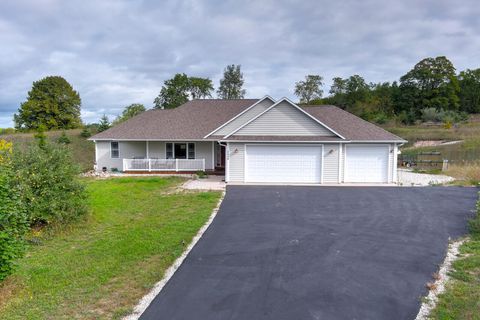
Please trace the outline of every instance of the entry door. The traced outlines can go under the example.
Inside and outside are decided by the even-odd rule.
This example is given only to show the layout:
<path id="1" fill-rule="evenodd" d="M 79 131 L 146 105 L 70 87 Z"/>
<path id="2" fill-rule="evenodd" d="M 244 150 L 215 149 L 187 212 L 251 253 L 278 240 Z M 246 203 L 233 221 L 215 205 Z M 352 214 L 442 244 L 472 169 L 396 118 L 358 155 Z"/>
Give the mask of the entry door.
<path id="1" fill-rule="evenodd" d="M 388 173 L 389 145 L 346 145 L 345 164 L 345 182 L 368 183 L 388 183 Z"/>
<path id="2" fill-rule="evenodd" d="M 245 154 L 245 182 L 302 183 L 321 183 L 322 157 L 323 149 L 322 145 L 307 146 L 289 145 L 246 145 Z"/>

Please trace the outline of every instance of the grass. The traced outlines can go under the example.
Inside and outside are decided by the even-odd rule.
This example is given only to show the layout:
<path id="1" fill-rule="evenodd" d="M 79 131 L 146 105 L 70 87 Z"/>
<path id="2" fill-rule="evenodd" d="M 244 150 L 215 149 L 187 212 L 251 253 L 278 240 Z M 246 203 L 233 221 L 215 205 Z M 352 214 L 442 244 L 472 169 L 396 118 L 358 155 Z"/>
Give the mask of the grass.
<path id="1" fill-rule="evenodd" d="M 87 171 L 93 169 L 93 165 L 95 160 L 95 148 L 94 143 L 86 138 L 80 136 L 82 129 L 73 129 L 71 130 L 65 130 L 66 134 L 71 141 L 71 142 L 68 146 L 72 151 L 74 160 L 80 165 L 83 171 Z M 0 139 L 4 139 L 13 142 L 15 147 L 17 145 L 24 146 L 34 141 L 34 137 L 35 133 L 16 133 L 12 134 L 6 134 L 0 135 Z M 61 135 L 63 131 L 50 131 L 45 133 L 49 141 L 56 142 Z"/>
<path id="2" fill-rule="evenodd" d="M 470 239 L 459 248 L 461 253 L 459 259 L 452 264 L 453 270 L 450 274 L 451 280 L 447 284 L 446 291 L 440 296 L 436 307 L 431 314 L 431 318 L 436 319 L 448 319 L 469 320 L 480 319 L 480 199 L 477 205 L 477 215 L 470 223 Z"/>
<path id="3" fill-rule="evenodd" d="M 17 271 L 0 286 L 0 319 L 103 319 L 120 318 L 129 313 L 138 300 L 163 276 L 164 272 L 183 251 L 201 226 L 205 223 L 220 197 L 220 192 L 174 193 L 177 185 L 184 180 L 178 178 L 119 178 L 104 180 L 87 180 L 92 212 L 88 218 L 66 228 L 34 235 L 40 238 L 40 245 L 31 245 L 25 257 L 20 260 Z"/>

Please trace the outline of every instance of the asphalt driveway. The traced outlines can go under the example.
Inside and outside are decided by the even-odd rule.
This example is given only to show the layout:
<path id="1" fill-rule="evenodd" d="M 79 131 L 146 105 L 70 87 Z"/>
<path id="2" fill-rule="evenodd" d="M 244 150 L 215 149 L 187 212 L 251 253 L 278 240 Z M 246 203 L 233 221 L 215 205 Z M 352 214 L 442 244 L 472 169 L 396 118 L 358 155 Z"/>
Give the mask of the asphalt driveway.
<path id="1" fill-rule="evenodd" d="M 455 238 L 466 233 L 467 219 L 472 216 L 478 190 L 470 188 L 440 187 L 410 188 L 386 187 L 297 187 L 228 186 L 226 197 L 215 220 L 179 269 L 144 313 L 141 319 L 320 319 L 413 319 L 420 308 L 420 297 L 426 294 L 425 284 L 443 260 L 449 237 Z"/>

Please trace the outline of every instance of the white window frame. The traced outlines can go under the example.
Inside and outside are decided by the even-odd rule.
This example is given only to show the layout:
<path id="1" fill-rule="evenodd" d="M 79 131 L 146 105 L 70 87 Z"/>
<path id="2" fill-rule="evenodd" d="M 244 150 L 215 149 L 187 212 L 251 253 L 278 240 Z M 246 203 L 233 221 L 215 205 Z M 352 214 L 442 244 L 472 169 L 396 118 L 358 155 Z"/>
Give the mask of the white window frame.
<path id="1" fill-rule="evenodd" d="M 167 159 L 167 144 L 172 144 L 172 159 L 176 159 L 175 150 L 175 144 L 186 144 L 186 160 L 190 160 L 197 159 L 196 155 L 197 147 L 195 142 L 166 142 L 165 145 L 165 159 Z M 194 158 L 189 159 L 189 144 L 193 144 L 194 145 L 193 149 L 194 154 Z"/>
<path id="2" fill-rule="evenodd" d="M 120 157 L 120 145 L 119 141 L 110 141 L 110 158 L 113 159 L 119 159 Z M 113 151 L 112 146 L 113 143 L 117 143 L 117 149 L 118 155 L 117 157 L 113 157 L 112 152 Z"/>

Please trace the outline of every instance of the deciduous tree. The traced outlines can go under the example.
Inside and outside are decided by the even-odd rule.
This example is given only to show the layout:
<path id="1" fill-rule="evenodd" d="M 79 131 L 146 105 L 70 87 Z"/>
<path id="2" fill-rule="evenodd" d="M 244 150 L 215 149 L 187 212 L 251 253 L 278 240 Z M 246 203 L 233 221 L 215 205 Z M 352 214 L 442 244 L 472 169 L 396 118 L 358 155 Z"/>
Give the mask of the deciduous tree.
<path id="1" fill-rule="evenodd" d="M 294 94 L 300 99 L 300 103 L 306 104 L 311 102 L 313 100 L 319 99 L 323 96 L 323 91 L 321 88 L 323 85 L 323 78 L 319 75 L 307 75 L 304 81 L 300 81 L 295 83 L 295 87 Z"/>
<path id="2" fill-rule="evenodd" d="M 28 93 L 27 101 L 23 102 L 20 107 L 17 114 L 13 115 L 16 129 L 23 130 L 27 130 L 36 129 L 42 125 L 48 130 L 55 129 L 69 129 L 76 128 L 81 126 L 80 110 L 81 102 L 80 96 L 64 78 L 57 76 L 49 76 L 33 83 L 32 89 Z"/>
<path id="3" fill-rule="evenodd" d="M 141 104 L 135 103 L 128 106 L 123 110 L 122 114 L 117 117 L 113 122 L 112 125 L 115 125 L 125 121 L 129 119 L 146 111 L 145 105 Z"/>
<path id="4" fill-rule="evenodd" d="M 242 88 L 244 83 L 243 74 L 241 71 L 241 66 L 232 64 L 227 66 L 224 70 L 224 74 L 222 79 L 220 81 L 220 85 L 217 91 L 217 95 L 223 99 L 243 99 L 246 93 L 246 90 Z"/>

